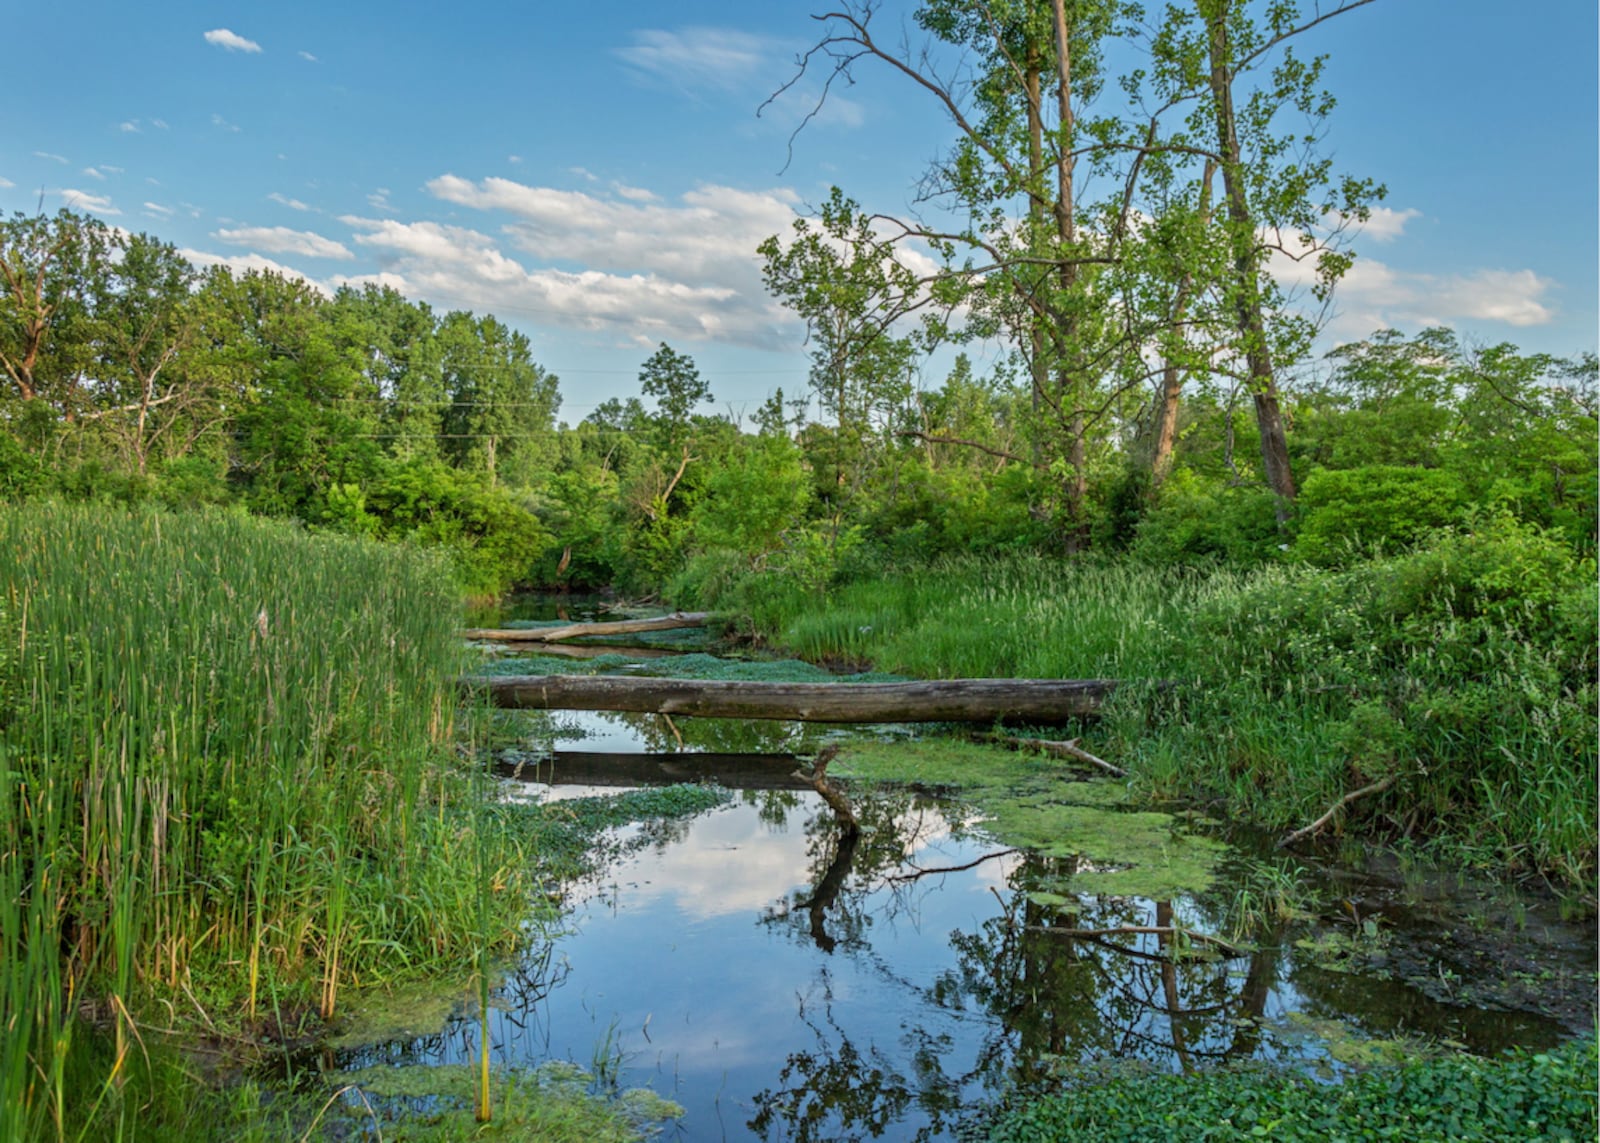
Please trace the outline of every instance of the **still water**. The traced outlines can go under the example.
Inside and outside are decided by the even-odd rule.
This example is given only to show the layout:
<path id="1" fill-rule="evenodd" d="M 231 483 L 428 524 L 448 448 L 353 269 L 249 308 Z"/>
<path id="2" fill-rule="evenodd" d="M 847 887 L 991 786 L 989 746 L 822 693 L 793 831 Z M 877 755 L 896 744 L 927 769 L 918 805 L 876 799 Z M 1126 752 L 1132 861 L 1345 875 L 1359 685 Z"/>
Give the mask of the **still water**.
<path id="1" fill-rule="evenodd" d="M 853 841 L 809 789 L 739 791 L 727 805 L 635 838 L 639 846 L 575 891 L 565 933 L 505 982 L 490 1024 L 494 1061 L 507 1066 L 568 1059 L 621 1088 L 645 1086 L 683 1105 L 687 1113 L 665 1136 L 689 1140 L 954 1139 L 1011 1091 L 1086 1065 L 1141 1064 L 1169 1071 L 1253 1058 L 1290 1060 L 1328 1077 L 1363 1057 L 1350 1046 L 1427 1036 L 1490 1051 L 1506 1043 L 1551 1043 L 1567 1034 L 1553 1019 L 1447 1003 L 1396 980 L 1329 966 L 1326 949 L 1301 949 L 1290 937 L 1307 927 L 1280 926 L 1251 949 L 1174 954 L 1171 935 L 1123 931 L 1146 926 L 1220 933 L 1235 887 L 1170 901 L 1125 897 L 1056 898 L 1036 887 L 1060 882 L 1063 864 L 1004 849 L 949 803 L 910 792 L 872 795 L 858 805 L 863 829 Z M 370 1048 L 350 1057 L 349 1065 L 470 1063 L 477 1054 L 477 1020 L 464 1018 L 440 1036 Z M 516 795 L 547 797 L 596 789 L 533 782 Z M 621 746 L 626 725 L 616 719 L 607 737 L 591 726 L 586 740 Z M 711 755 L 701 768 L 752 767 L 753 759 Z M 681 755 L 637 756 L 646 765 L 686 765 Z"/>
<path id="2" fill-rule="evenodd" d="M 855 792 L 860 833 L 845 831 L 819 797 L 791 777 L 794 753 L 847 730 L 558 712 L 530 717 L 526 750 L 509 752 L 500 769 L 507 798 L 547 800 L 603 794 L 623 787 L 712 780 L 730 790 L 729 802 L 690 819 L 625 830 L 621 856 L 569 892 L 564 930 L 506 977 L 492 1007 L 489 1033 L 495 1065 L 515 1068 L 572 1060 L 608 1091 L 645 1086 L 685 1107 L 663 1137 L 684 1140 L 937 1140 L 981 1137 L 987 1110 L 1017 1092 L 1089 1069 L 1187 1070 L 1247 1059 L 1284 1061 L 1323 1078 L 1433 1044 L 1488 1053 L 1513 1044 L 1549 1045 L 1593 1026 L 1593 929 L 1562 925 L 1550 909 L 1410 867 L 1285 861 L 1235 830 L 1223 834 L 1236 849 L 1213 890 L 1166 900 L 1060 891 L 1081 868 L 1001 846 L 966 809 L 924 791 Z M 439 1034 L 346 1052 L 342 1066 L 471 1064 L 478 1056 L 479 1021 L 465 1014 Z M 1242 906 L 1288 883 L 1297 907 L 1234 936 Z M 526 609 L 473 617 L 481 625 L 558 616 Z M 572 602 L 564 619 L 594 618 L 592 601 Z M 1223 938 L 1223 947 L 1173 936 L 1175 929 Z M 1581 998 L 1575 1005 L 1551 997 L 1564 989 Z"/>

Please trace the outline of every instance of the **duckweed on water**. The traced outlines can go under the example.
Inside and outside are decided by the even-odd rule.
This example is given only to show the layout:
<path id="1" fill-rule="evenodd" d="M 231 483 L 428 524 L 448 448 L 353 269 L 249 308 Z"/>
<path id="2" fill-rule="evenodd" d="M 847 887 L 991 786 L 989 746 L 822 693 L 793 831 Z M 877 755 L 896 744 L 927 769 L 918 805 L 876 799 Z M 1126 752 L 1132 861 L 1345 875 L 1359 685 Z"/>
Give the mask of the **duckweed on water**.
<path id="1" fill-rule="evenodd" d="M 592 1093 L 595 1077 L 570 1063 L 556 1062 L 534 1069 L 512 1069 L 496 1072 L 492 1081 L 493 1120 L 486 1124 L 477 1123 L 472 1112 L 477 1070 L 469 1066 L 375 1066 L 340 1076 L 343 1118 L 376 1126 L 385 1140 L 443 1143 L 459 1140 L 539 1140 L 543 1143 L 625 1143 L 658 1133 L 662 1125 L 685 1114 L 681 1106 L 646 1089 L 634 1089 L 603 1098 Z"/>
<path id="2" fill-rule="evenodd" d="M 1118 780 L 1080 780 L 1073 769 L 1061 762 L 967 741 L 931 738 L 909 743 L 858 743 L 850 746 L 831 770 L 838 776 L 857 780 L 903 782 L 959 789 L 962 798 L 986 814 L 985 829 L 1007 844 L 1033 850 L 1047 857 L 1078 858 L 1079 870 L 1071 878 L 1070 891 L 1164 899 L 1210 887 L 1218 861 L 1229 851 L 1222 842 L 1180 831 L 1180 822 L 1170 814 L 1129 810 L 1127 786 Z"/>

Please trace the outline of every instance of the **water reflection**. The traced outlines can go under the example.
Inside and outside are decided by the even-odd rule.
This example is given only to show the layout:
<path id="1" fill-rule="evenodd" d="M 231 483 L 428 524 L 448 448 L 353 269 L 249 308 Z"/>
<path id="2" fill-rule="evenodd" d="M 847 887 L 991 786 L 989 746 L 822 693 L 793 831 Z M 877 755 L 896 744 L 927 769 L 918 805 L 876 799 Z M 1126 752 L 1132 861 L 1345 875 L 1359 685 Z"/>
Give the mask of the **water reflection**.
<path id="1" fill-rule="evenodd" d="M 623 1085 L 648 1085 L 689 1109 L 676 1131 L 681 1139 L 837 1140 L 953 1138 L 990 1100 L 1094 1061 L 1140 1061 L 1162 1069 L 1185 1070 L 1231 1060 L 1285 1057 L 1332 1065 L 1325 1040 L 1285 1028 L 1289 1013 L 1363 1020 L 1373 999 L 1348 978 L 1301 964 L 1280 930 L 1263 934 L 1259 948 L 1232 955 L 1181 939 L 1176 931 L 1223 932 L 1228 893 L 1165 901 L 1071 893 L 1073 862 L 1040 859 L 997 845 L 955 808 L 906 790 L 857 799 L 858 831 L 844 830 L 814 792 L 775 781 L 765 789 L 745 791 L 736 804 L 649 834 L 650 842 L 580 888 L 568 931 L 505 981 L 491 1019 L 493 1058 L 502 1064 L 536 1064 L 556 1057 L 621 1075 Z M 438 1036 L 364 1051 L 352 1063 L 469 1063 L 476 1051 L 477 1022 L 467 1019 Z M 1411 993 L 1397 1027 L 1425 1020 L 1460 1033 L 1460 1011 Z"/>

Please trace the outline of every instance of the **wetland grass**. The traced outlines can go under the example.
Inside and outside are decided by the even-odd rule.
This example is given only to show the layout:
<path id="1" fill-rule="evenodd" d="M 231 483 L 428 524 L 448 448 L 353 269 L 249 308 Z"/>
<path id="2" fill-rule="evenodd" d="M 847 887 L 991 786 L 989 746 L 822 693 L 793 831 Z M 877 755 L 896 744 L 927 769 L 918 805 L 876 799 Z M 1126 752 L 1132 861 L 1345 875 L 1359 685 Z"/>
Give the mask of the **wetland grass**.
<path id="1" fill-rule="evenodd" d="M 197 1029 L 231 1055 L 337 1016 L 346 989 L 469 964 L 519 941 L 528 888 L 516 832 L 472 812 L 473 787 L 455 760 L 453 737 L 459 601 L 446 567 L 432 554 L 329 537 L 237 516 L 181 516 L 34 505 L 0 511 L 0 1141 L 182 1137 L 144 1083 L 162 1067 L 158 1058 Z"/>
<path id="2" fill-rule="evenodd" d="M 1492 518 L 1471 532 L 1442 533 L 1415 551 L 1334 571 L 1303 566 L 1211 571 L 1089 560 L 1068 562 L 1033 556 L 953 558 L 837 586 L 826 597 L 775 581 L 746 583 L 725 604 L 743 608 L 776 645 L 819 661 L 840 659 L 917 677 L 1117 678 L 1126 681 L 1092 731 L 1095 752 L 1130 770 L 1135 787 L 1156 798 L 1221 799 L 1236 816 L 1285 831 L 1315 819 L 1346 793 L 1394 774 L 1393 787 L 1352 807 L 1363 829 L 1514 874 L 1543 874 L 1582 898 L 1592 897 L 1596 871 L 1596 602 L 1593 566 L 1542 532 Z"/>

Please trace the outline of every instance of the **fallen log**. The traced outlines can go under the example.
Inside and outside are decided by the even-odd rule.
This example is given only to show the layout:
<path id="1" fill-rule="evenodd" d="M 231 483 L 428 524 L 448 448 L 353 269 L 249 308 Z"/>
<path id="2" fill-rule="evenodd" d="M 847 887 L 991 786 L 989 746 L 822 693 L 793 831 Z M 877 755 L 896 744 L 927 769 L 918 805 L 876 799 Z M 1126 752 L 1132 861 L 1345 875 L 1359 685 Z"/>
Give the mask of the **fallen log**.
<path id="1" fill-rule="evenodd" d="M 1118 684 L 1113 680 L 966 679 L 877 684 L 720 681 L 622 676 L 556 676 L 479 676 L 463 678 L 460 684 L 469 691 L 484 694 L 498 707 L 516 709 L 608 710 L 692 716 L 844 723 L 1017 720 L 1044 724 L 1094 714 Z"/>
<path id="2" fill-rule="evenodd" d="M 579 637 L 616 635 L 704 626 L 710 613 L 695 613 L 680 613 L 645 619 L 567 624 L 557 627 L 503 629 L 485 628 L 466 629 L 463 633 L 464 638 L 504 642 L 558 642 Z"/>

